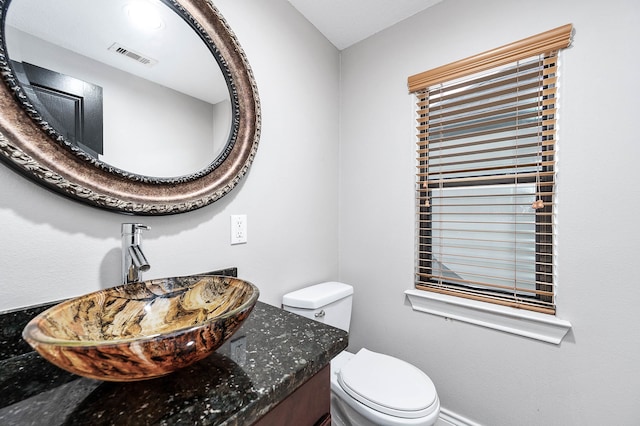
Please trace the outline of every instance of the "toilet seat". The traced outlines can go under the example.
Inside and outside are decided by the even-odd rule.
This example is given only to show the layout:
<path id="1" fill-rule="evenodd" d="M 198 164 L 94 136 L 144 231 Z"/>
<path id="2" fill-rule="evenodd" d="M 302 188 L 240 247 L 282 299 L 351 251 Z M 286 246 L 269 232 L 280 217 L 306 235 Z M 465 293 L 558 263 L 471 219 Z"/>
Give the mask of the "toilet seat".
<path id="1" fill-rule="evenodd" d="M 436 388 L 430 378 L 418 368 L 406 362 L 390 356 L 376 353 L 366 349 L 362 349 L 342 366 L 337 376 L 338 383 L 347 394 L 359 402 L 374 410 L 396 417 L 410 419 L 415 419 L 427 416 L 438 408 Z"/>

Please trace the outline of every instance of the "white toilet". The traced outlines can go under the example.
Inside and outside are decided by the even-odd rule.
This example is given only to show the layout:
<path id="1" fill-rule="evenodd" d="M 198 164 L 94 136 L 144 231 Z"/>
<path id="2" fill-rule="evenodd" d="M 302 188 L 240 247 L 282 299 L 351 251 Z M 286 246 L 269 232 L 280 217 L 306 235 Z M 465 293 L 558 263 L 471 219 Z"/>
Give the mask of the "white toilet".
<path id="1" fill-rule="evenodd" d="M 440 404 L 434 384 L 426 374 L 413 365 L 393 357 L 362 349 L 355 354 L 344 351 L 336 356 L 331 362 L 331 406 L 332 424 L 340 426 L 380 425 L 393 426 L 426 426 L 435 424 L 439 416 Z M 348 331 L 350 323 L 353 291 L 353 286 L 337 282 L 324 282 L 283 295 L 283 309 Z"/>

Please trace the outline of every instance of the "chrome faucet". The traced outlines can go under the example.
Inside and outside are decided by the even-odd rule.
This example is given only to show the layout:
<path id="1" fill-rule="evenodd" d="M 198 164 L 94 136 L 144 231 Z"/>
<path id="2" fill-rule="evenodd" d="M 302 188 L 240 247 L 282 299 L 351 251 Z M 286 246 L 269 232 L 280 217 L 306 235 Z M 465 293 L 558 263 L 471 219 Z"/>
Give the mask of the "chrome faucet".
<path id="1" fill-rule="evenodd" d="M 148 226 L 137 223 L 123 223 L 121 227 L 122 251 L 122 280 L 123 284 L 137 282 L 142 280 L 142 272 L 150 269 L 150 265 L 142 251 L 141 244 L 141 231 L 150 229 Z"/>

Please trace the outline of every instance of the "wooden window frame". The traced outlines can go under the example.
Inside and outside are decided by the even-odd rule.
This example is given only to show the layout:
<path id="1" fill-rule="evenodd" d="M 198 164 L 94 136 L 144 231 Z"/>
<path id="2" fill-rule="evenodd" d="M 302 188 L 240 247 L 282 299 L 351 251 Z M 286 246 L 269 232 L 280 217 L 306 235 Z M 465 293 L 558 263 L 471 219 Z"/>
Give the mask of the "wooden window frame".
<path id="1" fill-rule="evenodd" d="M 463 285 L 447 285 L 443 287 L 431 278 L 427 279 L 420 272 L 426 262 L 431 262 L 432 258 L 426 259 L 419 254 L 420 241 L 431 238 L 430 222 L 432 211 L 428 202 L 429 188 L 425 181 L 427 166 L 419 151 L 424 151 L 425 141 L 419 139 L 424 136 L 425 118 L 418 118 L 418 146 L 417 215 L 418 248 L 416 258 L 416 288 L 429 291 L 457 296 L 550 314 L 555 314 L 555 289 L 553 279 L 553 243 L 554 227 L 553 220 L 555 160 L 554 153 L 537 170 L 534 177 L 523 179 L 536 184 L 536 193 L 541 192 L 541 185 L 546 186 L 544 200 L 544 210 L 536 211 L 536 252 L 543 253 L 535 256 L 547 256 L 542 266 L 536 266 L 536 300 L 526 300 L 516 297 L 504 297 L 496 290 L 494 298 L 489 290 L 475 294 Z M 573 29 L 571 23 L 561 27 L 446 65 L 408 77 L 409 92 L 418 96 L 435 86 L 493 70 L 536 56 L 555 56 L 558 51 L 570 45 Z M 549 135 L 555 145 L 555 125 Z M 539 177 L 546 174 L 550 176 L 549 183 Z M 544 238 L 549 251 L 542 250 Z M 418 100 L 418 115 L 422 114 L 420 103 Z M 425 107 L 424 99 L 421 106 Z M 481 177 L 477 182 L 483 182 Z M 544 226 L 546 232 L 541 232 Z"/>

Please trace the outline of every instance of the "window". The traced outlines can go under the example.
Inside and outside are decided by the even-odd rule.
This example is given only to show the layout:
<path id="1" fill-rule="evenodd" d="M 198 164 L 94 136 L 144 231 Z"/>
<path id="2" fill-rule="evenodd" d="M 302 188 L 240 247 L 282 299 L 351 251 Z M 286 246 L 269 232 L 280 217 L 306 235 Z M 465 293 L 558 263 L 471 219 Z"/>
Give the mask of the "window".
<path id="1" fill-rule="evenodd" d="M 416 288 L 551 314 L 555 311 L 553 272 L 554 258 L 554 210 L 556 142 L 558 51 L 570 44 L 572 25 L 568 25 L 470 58 L 410 77 L 409 86 L 417 101 L 417 229 Z"/>

